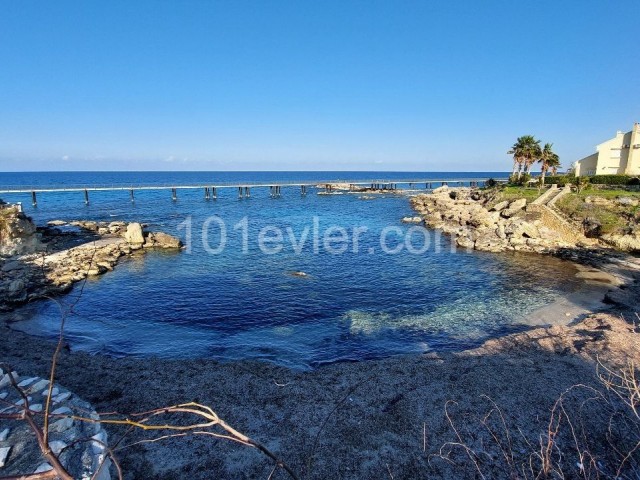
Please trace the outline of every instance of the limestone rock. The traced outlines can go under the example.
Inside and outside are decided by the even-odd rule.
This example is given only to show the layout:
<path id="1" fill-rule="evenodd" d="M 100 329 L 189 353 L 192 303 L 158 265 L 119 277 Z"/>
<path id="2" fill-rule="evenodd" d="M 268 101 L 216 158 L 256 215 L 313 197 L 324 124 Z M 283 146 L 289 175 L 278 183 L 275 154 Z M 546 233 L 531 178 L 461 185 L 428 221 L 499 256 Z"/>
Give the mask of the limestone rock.
<path id="1" fill-rule="evenodd" d="M 519 199 L 511 202 L 507 208 L 501 211 L 501 215 L 506 218 L 510 218 L 520 212 L 525 207 L 527 202 L 526 199 Z"/>
<path id="2" fill-rule="evenodd" d="M 450 189 L 449 188 L 447 185 L 443 185 L 443 186 L 437 188 L 433 190 L 432 194 L 448 193 Z"/>
<path id="3" fill-rule="evenodd" d="M 144 238 L 141 223 L 134 222 L 127 225 L 126 231 L 124 237 L 127 241 L 129 243 L 133 245 L 140 245 L 144 244 L 145 240 Z"/>
<path id="4" fill-rule="evenodd" d="M 505 201 L 500 202 L 495 205 L 491 209 L 491 211 L 495 211 L 499 212 L 506 208 L 509 204 L 509 201 L 505 200 Z"/>
<path id="5" fill-rule="evenodd" d="M 145 247 L 165 248 L 170 249 L 178 249 L 182 247 L 182 243 L 179 238 L 160 232 L 152 232 L 146 235 L 145 242 Z"/>

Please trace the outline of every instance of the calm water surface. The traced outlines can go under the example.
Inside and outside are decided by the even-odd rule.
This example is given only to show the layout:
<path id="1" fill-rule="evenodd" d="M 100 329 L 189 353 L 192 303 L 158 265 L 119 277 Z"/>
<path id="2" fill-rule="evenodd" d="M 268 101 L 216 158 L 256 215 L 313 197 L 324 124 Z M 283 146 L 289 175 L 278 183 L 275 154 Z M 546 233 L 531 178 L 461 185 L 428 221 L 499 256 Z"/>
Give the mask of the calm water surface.
<path id="1" fill-rule="evenodd" d="M 381 252 L 380 233 L 387 226 L 397 226 L 401 236 L 412 226 L 400 223 L 401 217 L 413 215 L 406 196 L 380 195 L 368 200 L 352 194 L 321 196 L 312 190 L 303 198 L 297 188 L 283 188 L 281 198 L 269 198 L 268 190 L 253 189 L 251 199 L 238 200 L 236 190 L 220 190 L 217 201 L 205 201 L 200 190 L 182 190 L 174 203 L 168 191 L 139 191 L 131 204 L 128 192 L 91 192 L 91 203 L 85 207 L 81 193 L 40 194 L 37 208 L 31 207 L 28 194 L 1 195 L 4 200 L 24 202 L 26 212 L 40 224 L 52 219 L 78 219 L 138 221 L 187 240 L 180 224 L 189 218 L 194 232 L 191 253 L 152 252 L 120 262 L 115 271 L 89 281 L 67 324 L 66 334 L 72 348 L 118 356 L 206 357 L 226 360 L 257 359 L 303 369 L 337 361 L 349 361 L 428 351 L 458 350 L 474 346 L 489 338 L 523 329 L 522 316 L 577 288 L 571 264 L 541 256 L 452 251 L 448 239 L 430 234 L 431 247 L 421 255 L 403 251 L 393 256 Z M 480 174 L 439 174 L 313 172 L 199 173 L 161 173 L 0 174 L 1 185 L 151 184 L 208 183 L 227 181 L 264 181 L 425 177 L 468 177 Z M 312 232 L 315 216 L 321 233 L 330 226 L 365 227 L 369 230 L 360 237 L 360 251 L 334 255 L 321 248 L 314 254 L 311 233 L 298 255 L 286 236 L 282 252 L 266 256 L 258 246 L 258 233 L 265 225 L 291 230 L 298 240 L 306 227 Z M 59 321 L 59 305 L 45 300 L 21 309 L 10 316 L 15 327 L 34 334 L 55 337 Z M 214 214 L 218 218 L 209 231 L 209 246 L 219 244 L 219 222 L 226 224 L 228 237 L 226 248 L 219 254 L 207 254 L 200 238 L 201 225 Z M 243 251 L 243 232 L 232 227 L 247 218 L 247 251 Z M 402 237 L 391 234 L 389 243 L 395 245 Z M 67 305 L 73 300 L 73 294 L 61 298 Z M 307 277 L 291 275 L 302 270 Z M 423 239 L 414 235 L 416 247 Z"/>

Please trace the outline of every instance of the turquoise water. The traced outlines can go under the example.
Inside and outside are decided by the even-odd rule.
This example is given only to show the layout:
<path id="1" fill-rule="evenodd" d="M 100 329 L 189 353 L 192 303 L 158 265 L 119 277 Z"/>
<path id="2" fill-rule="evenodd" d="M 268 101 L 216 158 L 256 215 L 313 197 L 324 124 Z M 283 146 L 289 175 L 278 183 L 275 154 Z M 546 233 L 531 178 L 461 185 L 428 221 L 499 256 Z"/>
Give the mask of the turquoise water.
<path id="1" fill-rule="evenodd" d="M 80 193 L 40 194 L 38 208 L 30 207 L 28 194 L 1 195 L 5 200 L 25 202 L 25 209 L 39 224 L 52 219 L 87 219 L 149 222 L 151 230 L 161 230 L 187 240 L 186 224 L 191 224 L 191 250 L 178 253 L 156 252 L 121 261 L 114 271 L 88 282 L 65 331 L 72 348 L 118 356 L 208 357 L 226 360 L 257 359 L 303 369 L 338 361 L 351 361 L 428 351 L 458 350 L 475 346 L 487 339 L 526 328 L 522 316 L 576 288 L 572 269 L 566 262 L 541 256 L 454 251 L 447 237 L 399 222 L 402 217 L 413 215 L 406 195 L 377 195 L 368 200 L 357 194 L 319 195 L 313 189 L 303 198 L 298 189 L 283 189 L 281 198 L 270 198 L 267 190 L 253 189 L 251 199 L 238 200 L 236 190 L 221 190 L 216 201 L 204 201 L 202 191 L 180 191 L 177 203 L 172 201 L 169 191 L 138 191 L 134 205 L 129 201 L 128 192 L 91 192 L 91 203 L 85 207 Z M 417 175 L 441 178 L 446 174 L 276 173 L 177 174 L 160 173 L 150 174 L 1 174 L 0 184 L 109 183 L 172 183 L 234 180 L 400 178 Z M 41 336 L 56 336 L 60 313 L 56 303 L 41 301 L 12 314 L 15 327 Z M 347 232 L 346 251 L 338 254 L 324 247 L 323 236 L 329 227 L 343 227 Z M 279 253 L 265 254 L 258 240 L 263 228 L 282 232 L 282 242 L 273 241 L 265 247 L 283 246 Z M 387 246 L 403 249 L 397 254 L 383 253 L 380 234 L 388 228 Z M 219 249 L 222 223 L 227 231 L 225 249 Z M 201 227 L 209 220 L 207 245 L 203 244 Z M 362 229 L 354 252 L 353 229 Z M 318 246 L 313 243 L 314 227 L 319 233 Z M 62 300 L 69 305 L 77 290 Z M 457 174 L 461 178 L 479 174 Z"/>

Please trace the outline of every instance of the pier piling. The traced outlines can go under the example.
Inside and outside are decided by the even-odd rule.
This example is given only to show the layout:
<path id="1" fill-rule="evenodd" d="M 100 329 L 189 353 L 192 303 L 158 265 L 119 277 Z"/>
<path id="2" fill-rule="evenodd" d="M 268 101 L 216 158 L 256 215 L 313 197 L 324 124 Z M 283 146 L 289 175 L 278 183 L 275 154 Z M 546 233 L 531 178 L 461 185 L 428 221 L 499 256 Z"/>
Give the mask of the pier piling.
<path id="1" fill-rule="evenodd" d="M 89 205 L 89 197 L 88 190 L 86 189 L 84 189 L 84 193 L 85 203 L 87 205 Z"/>
<path id="2" fill-rule="evenodd" d="M 37 205 L 37 199 L 36 192 L 34 191 L 31 192 L 32 200 L 32 204 L 35 208 Z"/>
<path id="3" fill-rule="evenodd" d="M 172 199 L 173 201 L 177 201 L 177 190 L 176 188 L 172 188 Z"/>
<path id="4" fill-rule="evenodd" d="M 212 197 L 215 201 L 217 198 L 217 191 L 216 187 L 211 187 Z"/>
<path id="5" fill-rule="evenodd" d="M 135 201 L 134 194 L 134 190 L 132 189 L 130 189 L 130 199 L 132 203 Z"/>

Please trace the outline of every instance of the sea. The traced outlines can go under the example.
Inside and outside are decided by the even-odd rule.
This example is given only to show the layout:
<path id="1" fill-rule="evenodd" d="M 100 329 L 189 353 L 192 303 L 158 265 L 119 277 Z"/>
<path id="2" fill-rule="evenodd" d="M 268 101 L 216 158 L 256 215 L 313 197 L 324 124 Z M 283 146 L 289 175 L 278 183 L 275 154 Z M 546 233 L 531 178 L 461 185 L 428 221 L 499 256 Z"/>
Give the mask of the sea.
<path id="1" fill-rule="evenodd" d="M 30 193 L 0 193 L 2 201 L 22 202 L 24 210 L 40 226 L 51 220 L 80 220 L 142 222 L 149 231 L 161 231 L 181 238 L 186 248 L 180 251 L 154 251 L 121 260 L 113 271 L 76 285 L 71 293 L 54 300 L 37 301 L 3 317 L 15 329 L 46 338 L 57 338 L 62 310 L 67 314 L 65 337 L 71 349 L 119 357 L 207 358 L 225 361 L 252 360 L 270 362 L 302 371 L 337 362 L 370 360 L 399 355 L 465 350 L 489 339 L 530 328 L 526 315 L 579 288 L 570 264 L 558 259 L 528 254 L 479 252 L 456 248 L 447 236 L 401 219 L 414 216 L 409 201 L 410 195 L 426 191 L 428 180 L 484 178 L 506 178 L 505 172 L 60 172 L 23 173 L 0 173 L 0 189 L 88 188 L 89 204 L 85 203 L 84 191 L 40 192 L 33 207 Z M 378 194 L 338 192 L 310 186 L 304 196 L 299 186 L 283 186 L 277 196 L 268 186 L 283 183 L 369 182 L 385 183 L 420 179 L 409 191 Z M 216 188 L 216 198 L 205 199 L 204 188 L 178 189 L 174 200 L 171 188 L 157 189 L 148 187 L 222 186 L 236 184 L 251 185 L 250 197 L 240 196 L 237 188 Z M 117 187 L 121 190 L 92 190 L 101 187 Z"/>

